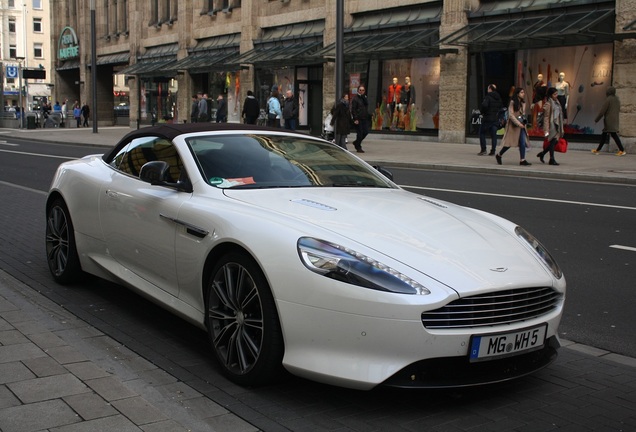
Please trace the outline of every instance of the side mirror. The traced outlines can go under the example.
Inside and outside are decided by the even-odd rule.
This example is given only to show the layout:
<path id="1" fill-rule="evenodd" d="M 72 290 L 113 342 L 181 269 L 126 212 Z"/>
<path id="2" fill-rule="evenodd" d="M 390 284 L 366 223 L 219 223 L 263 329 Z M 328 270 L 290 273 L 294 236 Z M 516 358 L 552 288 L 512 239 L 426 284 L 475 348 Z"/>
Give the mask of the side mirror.
<path id="1" fill-rule="evenodd" d="M 170 165 L 164 161 L 151 161 L 143 165 L 140 171 L 139 178 L 143 181 L 149 183 L 154 186 L 162 186 L 174 188 L 180 191 L 191 193 L 192 191 L 192 186 L 188 179 L 184 180 L 180 180 L 176 183 L 167 181 L 170 177 L 169 176 Z"/>
<path id="2" fill-rule="evenodd" d="M 373 168 L 374 168 L 379 172 L 390 180 L 393 181 L 393 176 L 392 172 L 378 165 L 374 165 Z"/>

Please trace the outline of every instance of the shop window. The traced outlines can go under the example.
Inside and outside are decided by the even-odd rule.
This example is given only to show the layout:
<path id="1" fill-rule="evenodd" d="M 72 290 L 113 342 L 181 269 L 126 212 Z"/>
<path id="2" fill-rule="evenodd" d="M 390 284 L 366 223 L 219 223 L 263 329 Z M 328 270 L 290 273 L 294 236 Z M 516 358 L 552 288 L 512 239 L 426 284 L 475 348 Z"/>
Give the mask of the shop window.
<path id="1" fill-rule="evenodd" d="M 33 52 L 34 54 L 34 58 L 43 58 L 43 44 L 41 43 L 34 43 L 34 48 Z"/>
<path id="2" fill-rule="evenodd" d="M 36 33 L 41 33 L 43 32 L 42 27 L 42 18 L 34 18 L 33 21 L 33 32 Z"/>

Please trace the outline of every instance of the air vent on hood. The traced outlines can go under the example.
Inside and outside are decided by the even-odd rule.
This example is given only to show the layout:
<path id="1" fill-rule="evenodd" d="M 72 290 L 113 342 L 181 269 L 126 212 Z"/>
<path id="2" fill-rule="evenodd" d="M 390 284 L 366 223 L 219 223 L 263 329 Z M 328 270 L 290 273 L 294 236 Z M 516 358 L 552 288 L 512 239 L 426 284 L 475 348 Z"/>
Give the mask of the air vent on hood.
<path id="1" fill-rule="evenodd" d="M 306 199 L 293 199 L 292 202 L 304 205 L 322 210 L 329 211 L 336 211 L 337 209 L 327 205 L 321 203 Z"/>
<path id="2" fill-rule="evenodd" d="M 420 196 L 419 199 L 439 207 L 442 208 L 446 208 L 448 207 L 441 203 L 440 203 L 429 198 Z"/>

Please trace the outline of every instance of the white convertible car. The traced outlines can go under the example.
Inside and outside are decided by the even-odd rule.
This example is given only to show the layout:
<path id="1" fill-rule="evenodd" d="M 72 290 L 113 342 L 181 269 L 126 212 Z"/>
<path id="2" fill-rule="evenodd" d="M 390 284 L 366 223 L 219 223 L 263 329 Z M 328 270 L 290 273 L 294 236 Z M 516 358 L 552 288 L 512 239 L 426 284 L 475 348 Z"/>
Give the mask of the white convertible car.
<path id="1" fill-rule="evenodd" d="M 550 253 L 528 231 L 498 216 L 405 191 L 393 183 L 387 170 L 371 167 L 356 156 L 328 142 L 302 134 L 244 125 L 187 124 L 150 127 L 131 132 L 111 152 L 61 164 L 53 180 L 46 206 L 46 252 L 51 273 L 58 283 L 70 283 L 83 271 L 126 286 L 207 331 L 222 373 L 240 385 L 261 385 L 275 381 L 284 369 L 301 377 L 350 388 L 370 389 L 378 385 L 428 388 L 484 384 L 516 378 L 538 370 L 555 359 L 559 345 L 557 330 L 563 310 L 567 282 Z"/>

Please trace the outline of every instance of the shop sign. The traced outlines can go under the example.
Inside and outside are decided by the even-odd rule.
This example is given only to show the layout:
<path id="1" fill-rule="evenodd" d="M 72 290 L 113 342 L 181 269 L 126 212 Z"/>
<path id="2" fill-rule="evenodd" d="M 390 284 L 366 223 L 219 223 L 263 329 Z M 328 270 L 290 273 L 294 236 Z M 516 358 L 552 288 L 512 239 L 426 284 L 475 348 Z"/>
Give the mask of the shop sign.
<path id="1" fill-rule="evenodd" d="M 79 42 L 76 34 L 73 28 L 67 26 L 63 30 L 60 35 L 58 42 L 58 59 L 62 61 L 79 57 Z"/>

